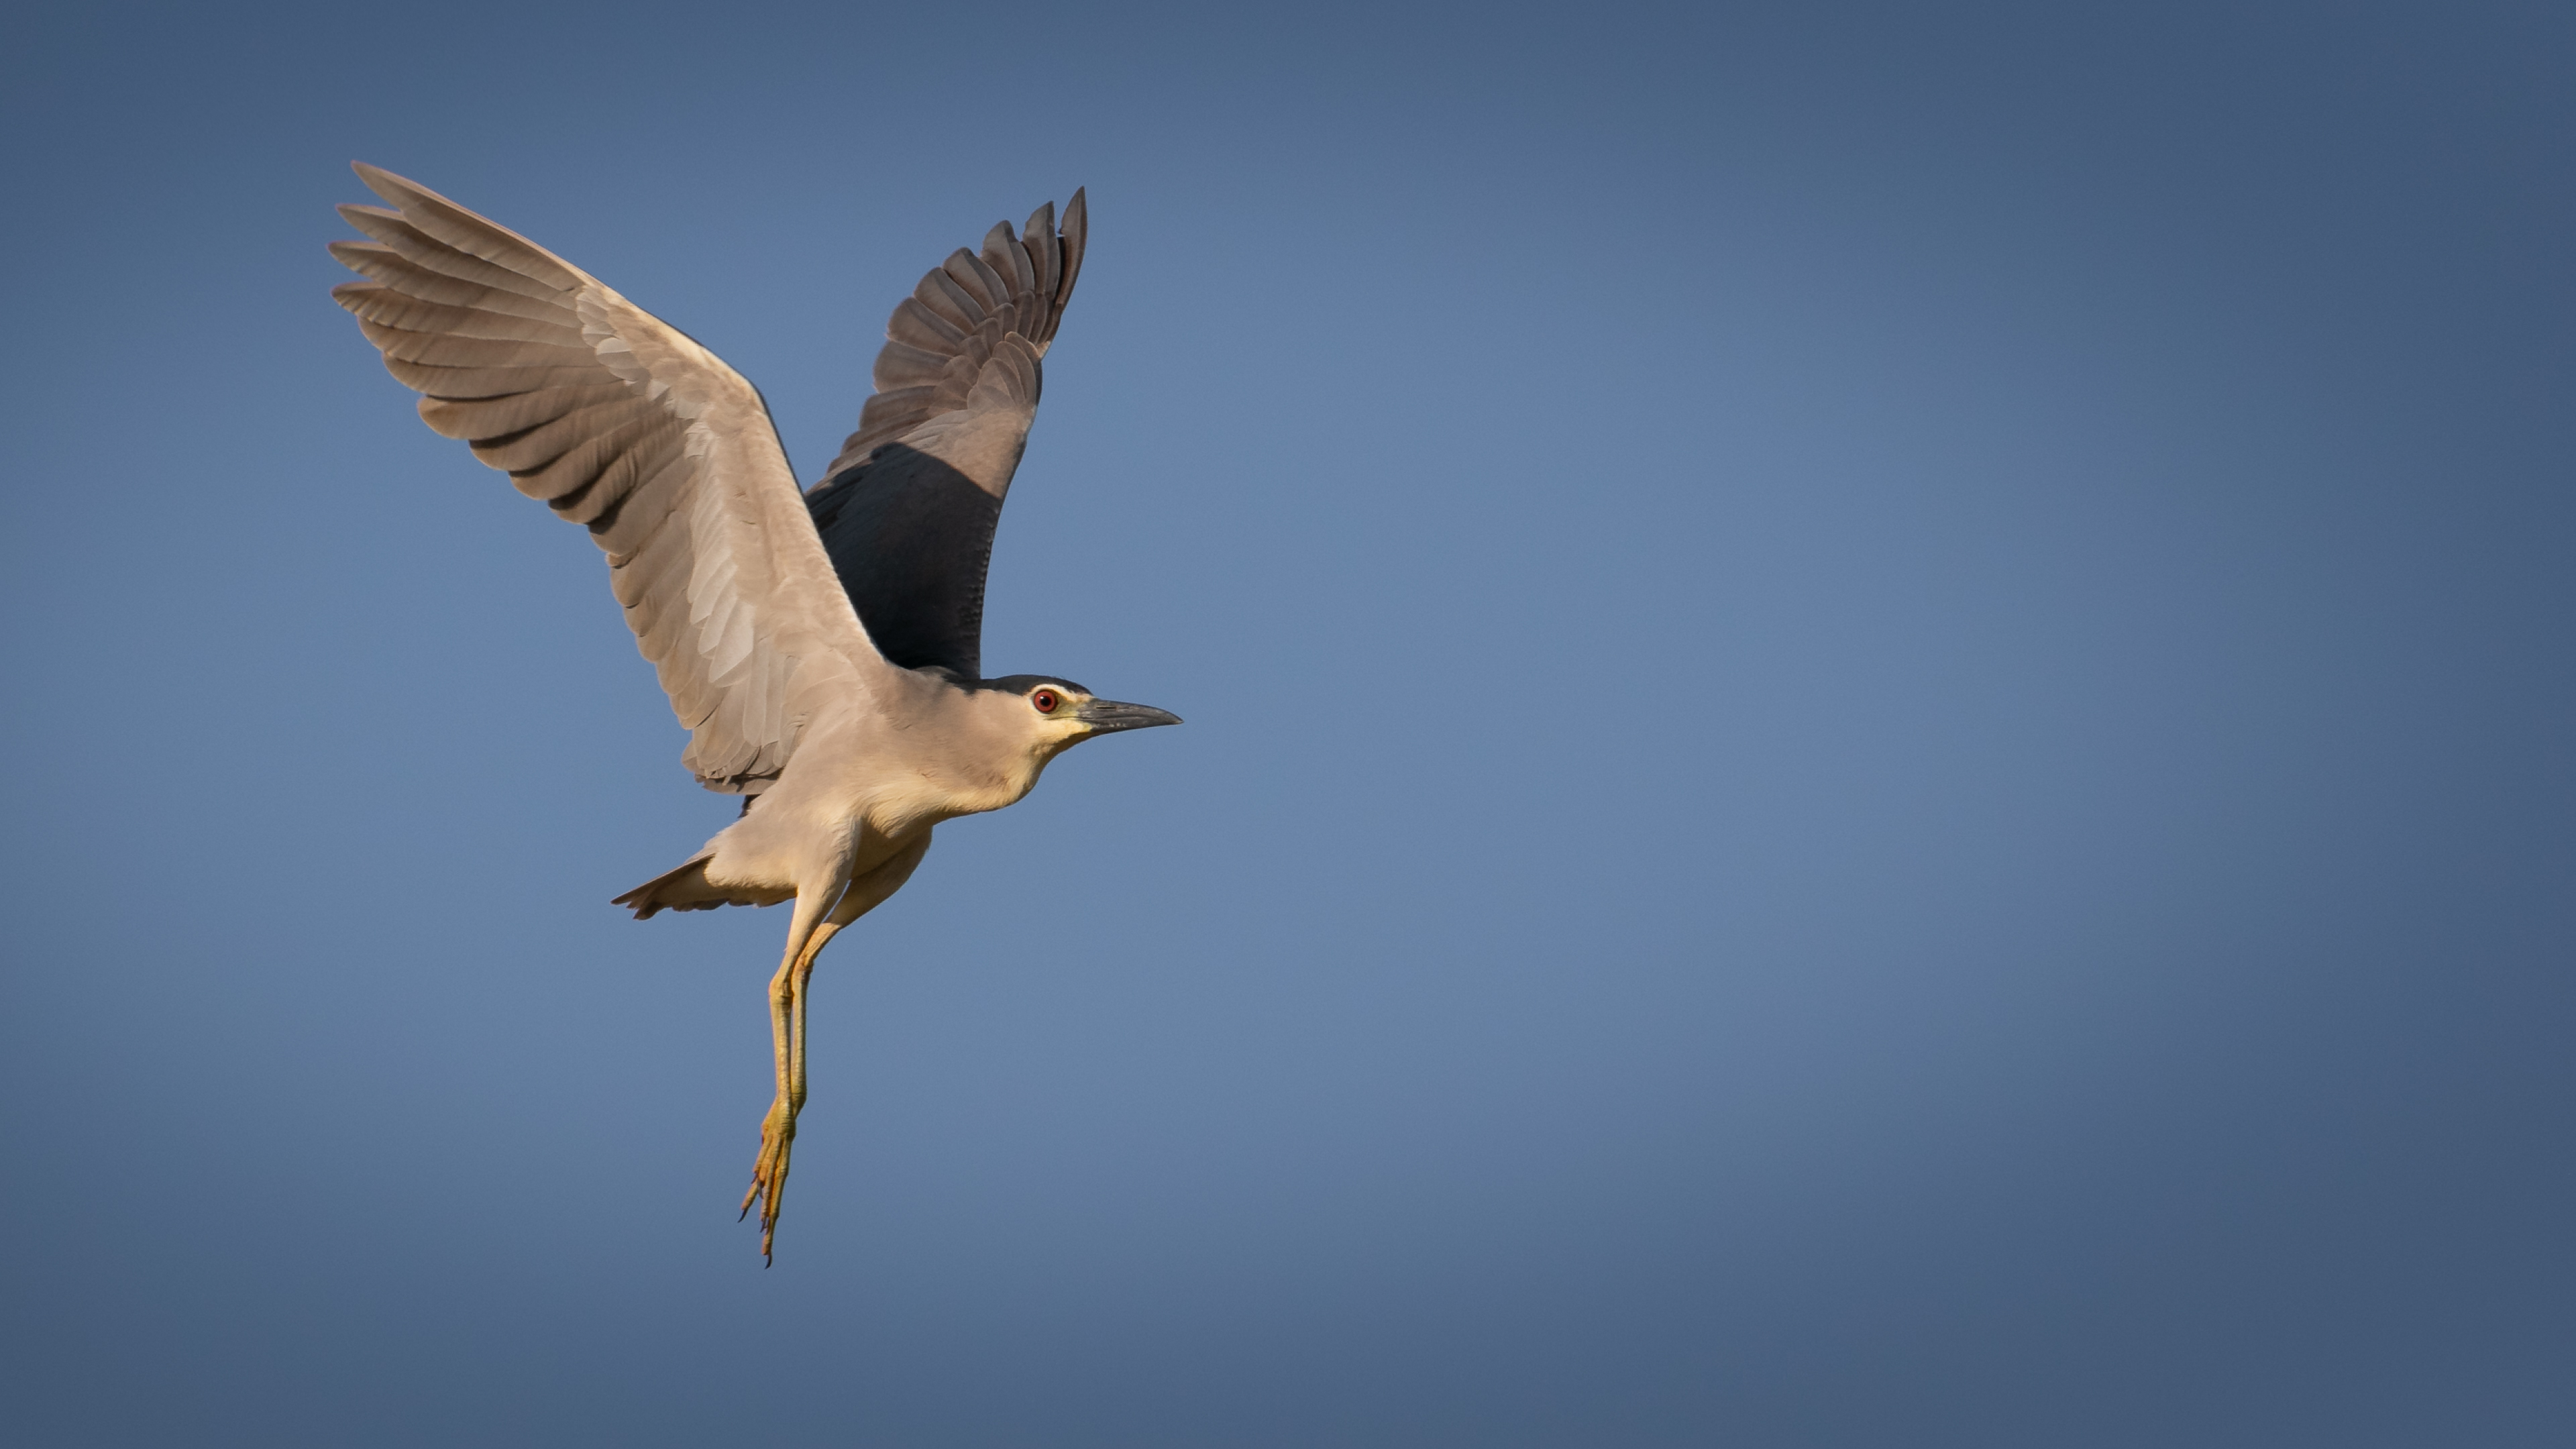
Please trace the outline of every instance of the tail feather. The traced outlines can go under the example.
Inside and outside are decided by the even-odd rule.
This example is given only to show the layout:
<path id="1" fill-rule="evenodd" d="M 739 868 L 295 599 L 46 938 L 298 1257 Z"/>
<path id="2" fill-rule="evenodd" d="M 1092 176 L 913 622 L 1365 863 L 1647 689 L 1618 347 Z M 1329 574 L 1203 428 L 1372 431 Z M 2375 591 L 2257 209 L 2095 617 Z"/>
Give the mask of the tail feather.
<path id="1" fill-rule="evenodd" d="M 664 909 L 683 911 L 708 910 L 728 905 L 772 905 L 793 895 L 792 891 L 775 895 L 717 886 L 708 880 L 705 869 L 712 858 L 711 851 L 615 898 L 612 903 L 632 909 L 637 920 L 646 919 Z"/>

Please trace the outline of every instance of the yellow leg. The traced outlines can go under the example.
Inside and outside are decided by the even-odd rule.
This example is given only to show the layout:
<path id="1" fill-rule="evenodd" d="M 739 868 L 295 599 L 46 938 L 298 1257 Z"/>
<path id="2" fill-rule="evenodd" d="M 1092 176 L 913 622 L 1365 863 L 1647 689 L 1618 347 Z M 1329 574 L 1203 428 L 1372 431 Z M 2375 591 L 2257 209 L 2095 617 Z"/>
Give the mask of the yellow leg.
<path id="1" fill-rule="evenodd" d="M 826 920 L 815 932 L 793 974 L 787 1086 L 790 1117 L 801 1111 L 806 1099 L 806 1048 L 807 990 L 814 963 L 824 946 L 841 928 L 841 923 Z"/>
<path id="2" fill-rule="evenodd" d="M 806 1100 L 805 1052 L 808 984 L 816 957 L 837 933 L 893 894 L 908 879 L 928 848 L 931 835 L 925 830 L 888 860 L 864 876 L 847 881 L 835 892 L 814 891 L 815 910 L 808 912 L 808 894 L 800 893 L 787 953 L 769 988 L 777 1092 L 763 1125 L 761 1153 L 741 1210 L 746 1216 L 754 1202 L 762 1202 L 762 1251 L 766 1260 L 770 1255 L 780 1198 L 788 1172 L 797 1116 Z"/>
<path id="3" fill-rule="evenodd" d="M 740 1208 L 746 1217 L 754 1202 L 762 1203 L 762 1251 L 766 1262 L 771 1257 L 775 1226 L 790 1164 L 796 1119 L 805 1099 L 804 1042 L 805 1010 L 804 999 L 814 960 L 843 923 L 829 919 L 813 923 L 792 946 L 769 985 L 776 1087 L 774 1099 L 762 1125 L 762 1142 L 753 1180 Z"/>

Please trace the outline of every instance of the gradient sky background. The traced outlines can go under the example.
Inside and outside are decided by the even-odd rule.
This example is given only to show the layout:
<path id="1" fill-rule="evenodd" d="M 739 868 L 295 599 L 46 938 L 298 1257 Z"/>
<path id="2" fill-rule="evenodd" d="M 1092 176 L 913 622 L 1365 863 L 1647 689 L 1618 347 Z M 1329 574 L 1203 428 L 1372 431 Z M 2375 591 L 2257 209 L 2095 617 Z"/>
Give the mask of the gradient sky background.
<path id="1" fill-rule="evenodd" d="M 1794 5 L 1697 8 L 29 7 L 0 46 L 6 652 L 10 910 L 0 931 L 0 1431 L 18 1444 L 2559 1446 L 2576 1441 L 2576 179 L 2576 13 L 2563 5 Z M 629 921 L 607 897 L 680 861 L 731 812 L 677 766 L 682 737 L 618 618 L 593 546 L 426 428 L 328 293 L 352 156 L 400 170 L 540 240 L 704 341 L 763 387 L 809 480 L 854 420 L 886 310 L 944 252 L 1087 183 L 1094 243 L 996 554 L 985 658 L 1179 710 L 1189 725 L 1078 750 L 1021 806 L 947 827 L 915 882 L 824 958 L 813 1087 L 773 1271 L 735 1215 L 770 1086 L 763 990 L 784 912 Z"/>

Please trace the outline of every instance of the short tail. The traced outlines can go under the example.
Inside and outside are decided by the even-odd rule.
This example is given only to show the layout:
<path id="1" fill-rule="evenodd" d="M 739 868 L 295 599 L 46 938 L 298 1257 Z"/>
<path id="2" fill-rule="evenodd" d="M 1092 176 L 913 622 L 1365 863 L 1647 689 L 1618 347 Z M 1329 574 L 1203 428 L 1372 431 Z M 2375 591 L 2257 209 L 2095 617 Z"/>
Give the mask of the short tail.
<path id="1" fill-rule="evenodd" d="M 720 888 L 709 881 L 705 872 L 712 855 L 710 851 L 620 896 L 612 903 L 632 909 L 637 920 L 646 919 L 666 908 L 681 911 L 706 910 L 728 905 L 769 905 L 793 895 L 793 891 L 771 898 L 744 890 Z"/>

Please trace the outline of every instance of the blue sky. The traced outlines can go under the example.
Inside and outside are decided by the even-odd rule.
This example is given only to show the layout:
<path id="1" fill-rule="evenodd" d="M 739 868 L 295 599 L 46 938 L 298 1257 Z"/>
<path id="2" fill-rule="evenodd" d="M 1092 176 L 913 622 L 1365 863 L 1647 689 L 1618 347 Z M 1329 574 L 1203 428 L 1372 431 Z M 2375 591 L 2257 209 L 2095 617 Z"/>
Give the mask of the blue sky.
<path id="1" fill-rule="evenodd" d="M 0 531 L 13 784 L 0 1026 L 0 1416 L 28 1443 L 1165 1445 L 2562 1445 L 2576 1428 L 2576 1054 L 2576 669 L 2569 397 L 2576 396 L 2576 23 L 2551 6 L 923 9 L 85 7 L 19 17 L 1 57 L 7 528 Z M 776 910 L 634 923 L 606 903 L 720 826 L 587 543 L 425 427 L 328 293 L 351 157 L 403 172 L 542 241 L 709 345 L 762 387 L 808 480 L 854 421 L 886 310 L 945 251 L 1087 185 L 1094 239 L 995 555 L 984 658 L 1176 709 L 1190 725 L 1078 750 L 1018 807 L 947 827 L 912 885 L 832 948 L 817 979 L 813 1089 L 774 1270 L 733 1218 L 769 1089 L 762 988 L 786 922 Z"/>

